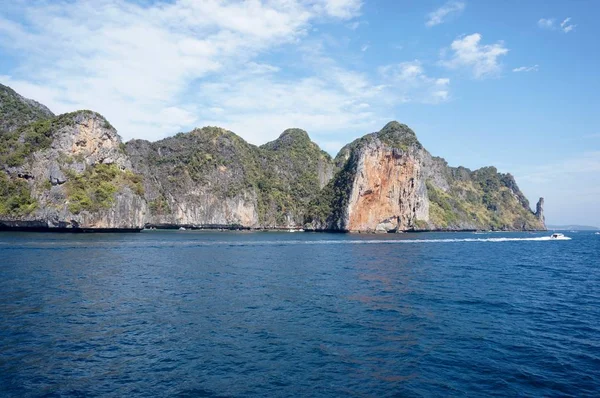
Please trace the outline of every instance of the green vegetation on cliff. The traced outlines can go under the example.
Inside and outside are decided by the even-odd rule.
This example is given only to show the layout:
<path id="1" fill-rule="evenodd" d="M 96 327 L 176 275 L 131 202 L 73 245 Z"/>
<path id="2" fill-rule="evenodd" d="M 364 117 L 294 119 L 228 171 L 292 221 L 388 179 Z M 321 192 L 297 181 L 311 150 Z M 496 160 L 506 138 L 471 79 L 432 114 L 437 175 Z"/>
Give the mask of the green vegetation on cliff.
<path id="1" fill-rule="evenodd" d="M 47 119 L 32 123 L 13 132 L 0 136 L 0 163 L 5 164 L 10 167 L 14 167 L 22 165 L 25 161 L 27 157 L 36 151 L 46 149 L 51 145 L 52 141 L 53 126 L 52 119 Z"/>
<path id="2" fill-rule="evenodd" d="M 171 182 L 178 183 L 177 178 L 186 176 L 199 184 L 209 184 L 211 177 L 215 172 L 232 172 L 234 178 L 222 180 L 222 184 L 215 184 L 212 188 L 234 197 L 256 180 L 259 168 L 258 160 L 254 153 L 256 147 L 252 146 L 236 135 L 226 130 L 216 127 L 205 127 L 186 134 L 181 132 L 175 136 L 152 144 L 154 150 L 150 154 L 148 159 L 150 167 L 160 175 L 167 174 L 175 178 Z"/>
<path id="3" fill-rule="evenodd" d="M 261 159 L 262 171 L 256 187 L 259 194 L 259 216 L 262 222 L 275 225 L 284 223 L 286 214 L 302 223 L 306 209 L 312 199 L 316 197 L 320 189 L 319 173 L 329 173 L 328 169 L 332 169 L 332 161 L 330 156 L 311 141 L 307 133 L 300 129 L 288 129 L 282 133 L 278 139 L 261 146 L 259 155 Z"/>
<path id="4" fill-rule="evenodd" d="M 380 223 L 390 218 L 401 217 L 405 220 L 412 220 L 412 224 L 406 224 L 405 228 L 421 230 L 432 229 L 453 230 L 470 229 L 519 230 L 544 229 L 543 224 L 529 208 L 529 203 L 518 187 L 512 175 L 499 173 L 494 167 L 483 168 L 473 172 L 463 167 L 451 168 L 443 159 L 432 157 L 420 144 L 412 130 L 405 125 L 395 122 L 390 122 L 378 132 L 365 135 L 342 148 L 336 157 L 335 163 L 339 171 L 329 183 L 310 203 L 305 219 L 306 223 L 316 228 L 337 229 L 346 229 L 345 224 L 351 211 L 371 212 L 388 211 L 389 216 L 373 222 Z M 392 192 L 385 192 L 375 201 L 357 210 L 361 199 L 356 203 L 348 203 L 353 189 L 368 189 L 363 186 L 353 186 L 359 168 L 364 166 L 363 160 L 369 157 L 382 167 L 380 171 L 393 169 L 395 173 L 401 173 L 408 183 L 406 187 L 396 187 L 395 193 L 402 189 L 404 195 L 397 204 L 389 202 Z M 429 222 L 423 215 L 423 206 L 429 204 Z M 396 154 L 391 157 L 381 157 L 390 148 Z M 389 174 L 382 175 L 373 178 L 385 181 Z M 372 181 L 376 188 L 382 182 Z M 405 164 L 413 165 L 402 171 Z M 375 229 L 376 223 L 370 226 Z"/>
<path id="5" fill-rule="evenodd" d="M 470 173 L 469 178 L 455 179 L 450 180 L 450 189 L 445 191 L 435 186 L 431 181 L 427 181 L 427 189 L 430 202 L 430 221 L 442 229 L 456 229 L 469 223 L 478 229 L 506 230 L 521 229 L 539 229 L 540 227 L 529 207 L 529 203 L 519 190 L 511 175 L 498 173 L 495 167 L 486 167 Z"/>
<path id="6" fill-rule="evenodd" d="M 30 189 L 26 181 L 18 178 L 10 178 L 7 174 L 0 170 L 0 215 L 12 217 L 26 216 L 36 209 L 38 205 L 36 200 L 31 195 Z"/>
<path id="7" fill-rule="evenodd" d="M 321 179 L 328 180 L 333 167 L 331 157 L 310 140 L 306 132 L 299 129 L 287 129 L 278 139 L 258 147 L 250 144 L 230 131 L 215 127 L 207 127 L 181 134 L 147 145 L 140 141 L 128 143 L 128 150 L 137 166 L 144 171 L 154 193 L 148 202 L 154 215 L 167 215 L 171 210 L 167 197 L 175 197 L 179 201 L 196 200 L 188 195 L 196 186 L 222 200 L 244 197 L 248 201 L 255 201 L 260 225 L 268 226 L 284 225 L 291 219 L 301 224 L 307 203 L 315 197 L 321 187 Z M 137 155 L 144 148 L 144 153 Z"/>
<path id="8" fill-rule="evenodd" d="M 332 223 L 341 220 L 348 205 L 355 173 L 357 158 L 351 156 L 342 169 L 338 171 L 335 175 L 314 199 L 309 203 L 304 222 L 317 229 L 328 229 L 332 227 Z M 337 225 L 336 228 L 341 228 L 341 225 Z"/>
<path id="9" fill-rule="evenodd" d="M 75 121 L 76 117 L 87 116 L 91 114 L 99 116 L 103 119 L 105 128 L 113 128 L 104 117 L 92 111 L 86 110 L 78 111 L 44 119 L 22 126 L 13 131 L 0 135 L 0 166 L 5 165 L 9 167 L 17 167 L 23 165 L 25 161 L 32 153 L 46 149 L 50 147 L 53 141 L 55 133 L 62 128 L 75 125 Z"/>
<path id="10" fill-rule="evenodd" d="M 150 211 L 154 214 L 161 215 L 169 213 L 171 209 L 167 200 L 164 196 L 161 196 L 156 199 L 152 200 L 148 203 Z"/>
<path id="11" fill-rule="evenodd" d="M 398 148 L 405 152 L 411 147 L 419 149 L 423 148 L 421 144 L 418 140 L 414 131 L 406 125 L 393 121 L 385 125 L 384 128 L 377 133 L 374 133 L 382 142 L 393 148 Z"/>
<path id="12" fill-rule="evenodd" d="M 387 124 L 378 132 L 371 133 L 355 140 L 340 150 L 334 161 L 337 171 L 334 177 L 314 198 L 310 203 L 305 218 L 305 222 L 308 226 L 320 229 L 343 229 L 347 227 L 341 224 L 346 216 L 354 180 L 362 152 L 362 149 L 368 145 L 379 143 L 404 152 L 414 149 L 419 150 L 423 149 L 414 132 L 406 125 L 394 121 Z"/>
<path id="13" fill-rule="evenodd" d="M 151 215 L 167 223 L 188 222 L 201 224 L 236 223 L 254 227 L 283 227 L 306 224 L 308 228 L 343 230 L 348 228 L 349 214 L 361 215 L 360 228 L 393 230 L 393 220 L 397 220 L 397 229 L 543 229 L 543 211 L 541 201 L 536 217 L 511 175 L 498 173 L 492 166 L 472 172 L 464 168 L 450 168 L 443 159 L 432 157 L 423 147 L 412 130 L 404 124 L 390 122 L 378 132 L 368 134 L 345 146 L 333 160 L 300 129 L 287 129 L 275 140 L 259 147 L 250 144 L 232 132 L 216 127 L 207 127 L 152 143 L 135 139 L 124 146 L 107 119 L 91 111 L 81 111 L 55 116 L 44 106 L 21 96 L 8 87 L 0 85 L 0 215 L 16 218 L 37 215 L 55 221 L 49 214 L 64 213 L 65 199 L 72 217 L 82 212 L 96 212 L 113 207 L 129 213 L 128 205 L 120 206 L 121 201 L 140 201 L 122 192 L 123 187 L 145 197 L 136 214 L 142 214 L 148 204 Z M 139 175 L 127 170 L 130 161 Z M 357 204 L 348 202 L 357 193 Z M 429 222 L 425 215 L 429 204 Z"/>
<path id="14" fill-rule="evenodd" d="M 410 148 L 423 149 L 422 145 L 418 140 L 414 131 L 404 124 L 393 121 L 387 124 L 378 132 L 371 133 L 357 139 L 343 147 L 339 152 L 335 159 L 335 163 L 337 167 L 342 167 L 349 156 L 353 151 L 377 139 L 391 148 L 396 148 L 406 153 Z"/>
<path id="15" fill-rule="evenodd" d="M 4 133 L 10 132 L 20 127 L 36 121 L 45 119 L 53 116 L 52 112 L 42 105 L 36 102 L 23 97 L 7 86 L 0 84 L 0 136 Z"/>
<path id="16" fill-rule="evenodd" d="M 109 208 L 113 205 L 116 193 L 123 187 L 127 186 L 139 195 L 143 195 L 142 177 L 128 170 L 122 172 L 115 164 L 98 164 L 87 168 L 83 173 L 77 173 L 70 170 L 67 173 L 68 179 L 65 185 L 67 194 L 69 211 L 75 214 L 85 211 L 93 212 L 103 209 Z"/>

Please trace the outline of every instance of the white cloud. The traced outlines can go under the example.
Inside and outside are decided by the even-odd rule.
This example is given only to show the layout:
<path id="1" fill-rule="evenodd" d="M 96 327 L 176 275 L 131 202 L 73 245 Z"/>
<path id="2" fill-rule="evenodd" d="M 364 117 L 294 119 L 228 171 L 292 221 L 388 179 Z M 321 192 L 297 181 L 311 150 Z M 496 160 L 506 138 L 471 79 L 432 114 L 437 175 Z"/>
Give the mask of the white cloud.
<path id="1" fill-rule="evenodd" d="M 541 18 L 538 22 L 538 26 L 543 29 L 555 30 L 560 29 L 562 32 L 567 33 L 571 32 L 577 25 L 570 23 L 572 17 L 567 17 L 561 22 L 559 26 L 557 26 L 555 18 Z"/>
<path id="2" fill-rule="evenodd" d="M 478 79 L 497 75 L 501 70 L 501 65 L 498 58 L 507 54 L 509 50 L 504 45 L 502 41 L 489 45 L 484 45 L 480 44 L 482 36 L 478 33 L 474 33 L 454 40 L 451 45 L 451 49 L 453 52 L 452 58 L 441 62 L 445 67 L 454 68 L 465 67 L 471 69 L 474 77 Z"/>
<path id="3" fill-rule="evenodd" d="M 320 12 L 323 7 L 327 14 L 333 17 L 344 19 L 349 19 L 359 14 L 362 4 L 362 0 L 322 0 L 316 2 L 315 9 Z"/>
<path id="4" fill-rule="evenodd" d="M 126 139 L 134 137 L 156 139 L 200 122 L 202 109 L 198 103 L 188 100 L 204 82 L 224 77 L 239 70 L 248 70 L 248 76 L 277 74 L 280 67 L 259 61 L 260 55 L 278 46 L 293 45 L 306 36 L 312 22 L 336 19 L 347 20 L 360 13 L 361 2 L 356 0 L 255 0 L 251 1 L 185 0 L 139 4 L 120 0 L 104 0 L 92 3 L 85 0 L 57 1 L 13 4 L 19 19 L 9 20 L 8 15 L 0 16 L 0 46 L 5 54 L 12 53 L 18 66 L 1 77 L 3 83 L 9 85 L 26 96 L 42 102 L 58 113 L 84 108 L 96 110 L 104 114 Z"/>
<path id="5" fill-rule="evenodd" d="M 553 29 L 555 25 L 555 19 L 553 18 L 542 18 L 538 20 L 538 25 L 540 28 L 547 29 Z"/>
<path id="6" fill-rule="evenodd" d="M 306 129 L 316 141 L 332 154 L 341 147 L 334 144 L 379 128 L 393 118 L 395 106 L 404 102 L 439 103 L 447 100 L 449 96 L 449 78 L 429 78 L 418 61 L 383 67 L 376 78 L 340 67 L 334 60 L 314 49 L 319 46 L 310 46 L 307 62 L 314 63 L 315 75 L 296 80 L 289 80 L 277 73 L 257 75 L 244 71 L 222 77 L 217 81 L 204 83 L 199 88 L 198 102 L 201 110 L 199 116 L 202 125 L 220 125 L 233 131 L 243 133 L 244 137 L 254 144 L 260 144 L 275 138 L 286 128 L 294 126 Z M 217 107 L 223 111 L 218 114 L 207 110 Z"/>
<path id="7" fill-rule="evenodd" d="M 369 108 L 369 103 L 378 90 L 371 87 L 367 79 L 362 75 L 343 70 L 330 69 L 322 76 L 291 81 L 280 78 L 276 75 L 259 75 L 249 76 L 244 73 L 234 76 L 228 76 L 218 81 L 203 84 L 199 90 L 206 99 L 206 109 L 216 106 L 225 110 L 222 114 L 216 115 L 200 110 L 201 125 L 220 125 L 233 131 L 243 133 L 244 137 L 254 144 L 260 144 L 277 137 L 287 127 L 302 127 L 311 133 L 344 131 L 350 127 L 366 131 L 377 117 Z M 202 104 L 202 97 L 197 99 Z"/>
<path id="8" fill-rule="evenodd" d="M 421 62 L 417 60 L 405 62 L 380 68 L 380 72 L 386 81 L 394 87 L 389 95 L 393 95 L 397 96 L 400 102 L 409 102 L 436 103 L 443 102 L 449 99 L 449 89 L 450 79 L 446 78 L 434 78 L 427 76 Z"/>
<path id="9" fill-rule="evenodd" d="M 537 65 L 529 66 L 523 66 L 515 68 L 511 71 L 516 72 L 536 72 L 539 70 L 539 66 L 536 64 Z"/>
<path id="10" fill-rule="evenodd" d="M 203 1 L 181 0 L 142 6 L 118 0 L 104 0 L 101 7 L 83 0 L 76 0 L 68 7 L 60 7 L 66 3 L 36 3 L 36 7 L 23 10 L 23 24 L 0 18 L 0 47 L 14 52 L 19 67 L 0 77 L 0 81 L 45 104 L 58 113 L 81 109 L 92 109 L 104 114 L 126 139 L 135 138 L 157 139 L 198 126 L 218 125 L 236 132 L 255 145 L 276 138 L 286 127 L 303 127 L 332 153 L 336 144 L 379 128 L 393 118 L 398 105 L 405 102 L 437 103 L 449 100 L 449 79 L 428 76 L 420 62 L 414 61 L 360 72 L 342 66 L 329 56 L 333 47 L 347 45 L 323 36 L 312 37 L 314 23 L 329 23 L 335 18 L 346 21 L 359 10 L 357 1 L 297 0 L 258 0 L 243 2 L 208 0 Z M 284 58 L 280 64 L 267 55 L 275 49 L 292 52 L 295 58 Z"/>
<path id="11" fill-rule="evenodd" d="M 425 25 L 428 27 L 432 27 L 443 23 L 448 16 L 454 15 L 458 15 L 463 12 L 466 6 L 466 3 L 462 1 L 449 1 L 443 5 L 443 6 L 428 14 L 428 19 Z"/>
<path id="12" fill-rule="evenodd" d="M 367 44 L 363 44 L 361 47 L 361 51 L 364 52 L 368 50 L 370 46 Z"/>
<path id="13" fill-rule="evenodd" d="M 577 25 L 570 24 L 569 22 L 571 21 L 571 17 L 567 17 L 566 19 L 561 22 L 560 26 L 562 30 L 564 33 L 568 33 L 574 29 Z"/>

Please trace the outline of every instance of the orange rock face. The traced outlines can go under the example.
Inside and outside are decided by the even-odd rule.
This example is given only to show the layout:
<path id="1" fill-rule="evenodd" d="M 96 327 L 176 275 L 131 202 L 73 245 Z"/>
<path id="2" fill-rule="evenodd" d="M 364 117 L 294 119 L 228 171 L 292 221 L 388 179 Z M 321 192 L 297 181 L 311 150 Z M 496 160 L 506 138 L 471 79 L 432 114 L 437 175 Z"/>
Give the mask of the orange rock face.
<path id="1" fill-rule="evenodd" d="M 428 202 L 426 192 L 422 190 L 424 184 L 421 174 L 421 165 L 418 159 L 412 154 L 407 153 L 381 145 L 367 147 L 359 162 L 348 207 L 348 214 L 347 229 L 351 231 L 382 231 L 405 230 L 414 227 L 417 219 L 425 221 L 428 219 Z"/>

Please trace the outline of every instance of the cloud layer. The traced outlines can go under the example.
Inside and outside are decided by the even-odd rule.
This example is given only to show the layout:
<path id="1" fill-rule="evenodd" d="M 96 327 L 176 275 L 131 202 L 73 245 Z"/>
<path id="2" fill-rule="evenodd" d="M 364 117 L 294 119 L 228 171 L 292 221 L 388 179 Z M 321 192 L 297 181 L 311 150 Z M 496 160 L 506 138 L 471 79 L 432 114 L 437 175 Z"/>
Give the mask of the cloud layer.
<path id="1" fill-rule="evenodd" d="M 19 67 L 9 76 L 1 76 L 2 82 L 48 105 L 57 113 L 80 108 L 92 108 L 106 114 L 126 138 L 141 137 L 155 138 L 178 131 L 182 127 L 199 122 L 197 104 L 188 100 L 190 89 L 199 83 L 243 69 L 260 69 L 257 63 L 252 63 L 260 54 L 279 46 L 296 42 L 306 36 L 311 23 L 330 20 L 347 20 L 360 13 L 360 0 L 260 1 L 235 2 L 211 0 L 199 1 L 183 0 L 146 6 L 120 1 L 101 0 L 93 3 L 78 0 L 71 2 L 39 2 L 20 10 L 20 21 L 0 17 L 0 45 L 15 55 L 20 62 Z"/>
<path id="2" fill-rule="evenodd" d="M 325 41 L 313 38 L 314 27 L 320 24 L 354 23 L 361 10 L 361 0 L 295 0 L 203 1 L 179 0 L 169 3 L 133 3 L 117 0 L 99 0 L 93 4 L 83 0 L 68 1 L 43 1 L 13 10 L 17 18 L 0 17 L 0 45 L 15 57 L 18 66 L 0 80 L 20 92 L 45 104 L 58 113 L 87 108 L 104 113 L 125 139 L 136 138 L 158 139 L 195 126 L 216 125 L 231 129 L 256 144 L 275 138 L 285 127 L 298 126 L 322 136 L 350 129 L 357 132 L 368 131 L 393 118 L 393 107 L 404 102 L 439 103 L 449 99 L 449 79 L 429 77 L 420 61 L 360 71 L 341 66 L 328 55 Z M 299 65 L 280 65 L 269 61 L 265 54 L 288 48 Z M 369 47 L 366 43 L 361 49 L 363 54 Z"/>

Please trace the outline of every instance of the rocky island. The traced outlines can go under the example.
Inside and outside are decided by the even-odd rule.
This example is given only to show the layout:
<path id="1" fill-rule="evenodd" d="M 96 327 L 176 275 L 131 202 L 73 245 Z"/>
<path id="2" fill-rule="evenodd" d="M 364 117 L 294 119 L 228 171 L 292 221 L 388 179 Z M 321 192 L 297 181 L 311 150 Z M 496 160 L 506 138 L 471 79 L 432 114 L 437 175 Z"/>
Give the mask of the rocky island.
<path id="1" fill-rule="evenodd" d="M 8 87 L 0 85 L 0 229 L 17 229 L 83 231 L 136 231 L 145 227 L 180 228 L 302 229 L 319 231 L 370 232 L 489 230 L 544 230 L 543 199 L 538 202 L 534 213 L 511 175 L 499 173 L 493 166 L 472 171 L 463 167 L 451 167 L 441 158 L 432 156 L 421 144 L 412 130 L 404 124 L 390 122 L 378 132 L 369 134 L 345 146 L 335 158 L 330 158 L 302 129 L 287 129 L 278 139 L 260 146 L 250 144 L 232 132 L 218 127 L 204 127 L 154 142 L 136 139 L 123 144 L 116 130 L 103 116 L 91 111 L 80 111 L 56 116 L 45 106 L 23 97 Z"/>

